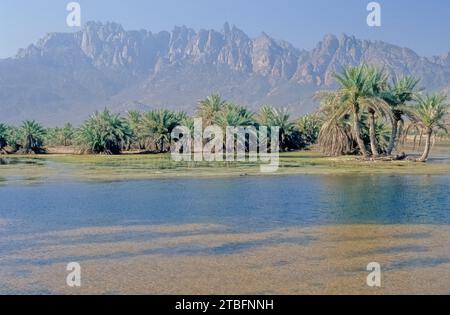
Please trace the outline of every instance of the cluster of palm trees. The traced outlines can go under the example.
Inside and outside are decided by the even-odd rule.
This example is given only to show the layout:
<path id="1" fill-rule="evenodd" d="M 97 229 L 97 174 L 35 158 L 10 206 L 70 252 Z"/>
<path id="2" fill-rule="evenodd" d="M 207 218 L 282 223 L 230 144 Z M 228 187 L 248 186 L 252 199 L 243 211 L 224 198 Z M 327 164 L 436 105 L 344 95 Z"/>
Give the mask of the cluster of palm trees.
<path id="1" fill-rule="evenodd" d="M 400 141 L 411 132 L 421 139 L 425 135 L 425 149 L 418 161 L 427 161 L 435 134 L 441 130 L 446 130 L 445 121 L 449 107 L 446 96 L 440 95 L 424 95 L 418 87 L 419 81 L 412 77 L 395 78 L 391 80 L 386 72 L 375 67 L 364 65 L 345 68 L 342 73 L 334 75 L 339 86 L 337 90 L 317 92 L 317 98 L 321 103 L 321 108 L 317 113 L 293 119 L 287 110 L 263 105 L 257 113 L 253 112 L 246 107 L 229 102 L 214 94 L 199 102 L 196 117 L 201 117 L 204 128 L 213 125 L 219 126 L 225 131 L 226 127 L 253 126 L 267 126 L 269 134 L 272 127 L 278 127 L 280 136 L 279 141 L 281 151 L 297 150 L 318 143 L 322 151 L 327 155 L 359 154 L 366 158 L 396 159 L 404 156 L 391 157 Z M 92 115 L 79 129 L 67 124 L 62 128 L 46 128 L 34 121 L 25 121 L 19 128 L 0 124 L 0 154 L 13 152 L 26 153 L 43 153 L 45 145 L 78 145 L 84 153 L 101 154 L 118 154 L 125 150 L 162 153 L 170 150 L 171 134 L 174 128 L 179 125 L 194 129 L 194 119 L 183 112 L 178 112 L 166 109 L 157 109 L 145 112 L 131 111 L 125 116 L 111 112 L 107 109 Z"/>
<path id="2" fill-rule="evenodd" d="M 266 105 L 261 107 L 258 113 L 254 113 L 245 107 L 240 105 L 224 101 L 219 95 L 214 94 L 200 102 L 197 111 L 197 115 L 203 119 L 203 126 L 216 125 L 220 126 L 224 131 L 227 126 L 253 126 L 257 128 L 260 126 L 267 126 L 270 134 L 271 127 L 278 127 L 280 135 L 279 143 L 281 151 L 298 150 L 315 143 L 319 134 L 320 124 L 318 115 L 306 115 L 296 120 L 292 120 L 288 110 Z M 315 128 L 308 128 L 313 126 Z"/>
<path id="3" fill-rule="evenodd" d="M 300 149 L 314 143 L 318 137 L 319 127 L 308 129 L 307 126 L 319 126 L 318 116 L 312 115 L 303 116 L 299 121 L 292 120 L 287 110 L 264 105 L 258 113 L 251 112 L 247 107 L 223 100 L 218 94 L 213 94 L 198 103 L 196 117 L 201 118 L 203 128 L 214 125 L 221 127 L 224 132 L 228 126 L 236 127 L 243 126 L 247 127 L 252 126 L 257 127 L 262 126 L 270 127 L 276 126 L 280 128 L 280 146 L 283 151 Z M 170 136 L 175 126 L 184 126 L 190 129 L 192 134 L 194 127 L 194 119 L 183 112 L 176 112 L 165 109 L 159 109 L 143 113 L 135 111 L 128 112 L 127 122 L 133 131 L 128 147 L 136 149 L 144 149 L 155 152 L 166 152 L 170 150 Z"/>
<path id="4" fill-rule="evenodd" d="M 385 71 L 372 66 L 362 65 L 361 66 L 344 68 L 341 74 L 336 74 L 335 78 L 339 86 L 337 90 L 331 91 L 324 91 L 317 93 L 317 97 L 322 103 L 320 112 L 324 122 L 320 130 L 318 142 L 323 152 L 328 155 L 360 154 L 365 158 L 378 158 L 382 156 L 391 156 L 398 144 L 401 137 L 405 137 L 411 129 L 427 138 L 424 153 L 417 161 L 426 162 L 429 156 L 433 135 L 440 129 L 445 129 L 444 121 L 448 111 L 449 105 L 445 96 L 437 94 L 433 95 L 423 95 L 418 86 L 419 81 L 412 77 L 395 78 L 389 81 L 389 76 Z M 405 119 L 410 122 L 409 127 L 404 129 Z"/>
<path id="5" fill-rule="evenodd" d="M 35 121 L 30 121 L 26 120 L 28 121 L 24 121 L 20 127 L 16 127 L 8 126 L 4 124 L 0 124 L 0 153 L 6 153 L 10 152 L 5 150 L 8 145 L 12 151 L 26 154 L 33 153 L 44 153 L 43 146 L 45 133 L 45 129 L 40 124 Z"/>
<path id="6" fill-rule="evenodd" d="M 66 123 L 62 128 L 58 127 L 52 128 L 47 128 L 44 137 L 44 141 L 45 145 L 56 146 L 70 146 L 74 144 L 74 140 L 77 129 L 70 123 Z"/>
<path id="7" fill-rule="evenodd" d="M 128 149 L 135 149 L 161 153 L 166 152 L 170 149 L 170 136 L 174 128 L 179 125 L 188 126 L 193 126 L 193 121 L 185 112 L 178 112 L 166 109 L 156 109 L 144 113 L 137 111 L 130 111 L 126 120 L 132 131 L 131 136 L 126 143 Z"/>
<path id="8" fill-rule="evenodd" d="M 176 126 L 185 126 L 192 130 L 194 129 L 194 119 L 183 112 L 178 112 L 166 109 L 157 109 L 144 112 L 130 111 L 125 116 L 106 110 L 94 113 L 80 128 L 74 128 L 71 124 L 67 124 L 62 128 L 45 128 L 34 121 L 25 121 L 20 128 L 0 125 L 0 150 L 6 154 L 6 145 L 11 149 L 7 152 L 32 153 L 44 153 L 44 145 L 54 145 L 67 146 L 78 145 L 83 153 L 100 154 L 118 154 L 125 150 L 137 150 L 143 152 L 151 152 L 162 153 L 170 151 L 171 133 Z M 204 129 L 211 125 L 220 126 L 225 131 L 228 126 L 237 127 L 241 126 L 250 127 L 267 126 L 270 133 L 270 127 L 279 127 L 280 133 L 280 146 L 283 151 L 300 149 L 316 142 L 320 128 L 320 122 L 317 115 L 307 115 L 293 121 L 287 110 L 264 105 L 258 113 L 254 113 L 244 106 L 225 101 L 216 93 L 199 102 L 196 115 L 202 119 Z"/>

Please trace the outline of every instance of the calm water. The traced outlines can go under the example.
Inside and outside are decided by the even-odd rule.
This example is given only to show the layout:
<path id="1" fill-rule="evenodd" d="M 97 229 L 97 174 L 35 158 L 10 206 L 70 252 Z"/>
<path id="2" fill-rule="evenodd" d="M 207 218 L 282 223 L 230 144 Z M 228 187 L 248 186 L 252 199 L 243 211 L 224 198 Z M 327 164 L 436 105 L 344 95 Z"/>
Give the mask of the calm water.
<path id="1" fill-rule="evenodd" d="M 156 225 L 163 224 L 213 223 L 225 225 L 236 231 L 247 231 L 262 230 L 288 226 L 308 226 L 313 225 L 367 223 L 394 224 L 450 224 L 450 176 L 288 176 L 284 177 L 272 177 L 199 180 L 191 179 L 136 181 L 108 183 L 56 183 L 24 186 L 8 185 L 0 186 L 0 220 L 11 223 L 0 229 L 0 234 L 10 235 L 97 226 L 144 224 Z"/>
<path id="2" fill-rule="evenodd" d="M 448 248 L 450 217 L 450 175 L 440 176 L 313 176 L 247 177 L 224 179 L 186 179 L 137 181 L 106 183 L 71 183 L 53 182 L 44 184 L 20 185 L 7 182 L 0 185 L 0 294 L 74 294 L 65 284 L 67 262 L 81 262 L 85 273 L 83 293 L 189 294 L 274 292 L 279 293 L 368 293 L 365 282 L 367 261 L 380 261 L 388 273 L 385 293 L 449 293 L 450 259 Z M 329 285 L 337 282 L 336 291 L 328 291 Z M 206 280 L 193 286 L 191 279 Z"/>

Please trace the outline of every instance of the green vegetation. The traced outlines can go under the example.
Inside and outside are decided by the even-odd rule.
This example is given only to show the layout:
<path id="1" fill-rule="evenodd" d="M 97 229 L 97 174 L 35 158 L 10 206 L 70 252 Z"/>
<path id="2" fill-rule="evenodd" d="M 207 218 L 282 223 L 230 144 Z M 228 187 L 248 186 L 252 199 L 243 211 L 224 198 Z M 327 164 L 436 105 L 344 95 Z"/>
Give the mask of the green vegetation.
<path id="1" fill-rule="evenodd" d="M 4 148 L 7 146 L 8 128 L 6 125 L 2 124 L 0 124 L 0 152 L 5 153 L 5 152 Z"/>
<path id="2" fill-rule="evenodd" d="M 397 140 L 402 131 L 405 116 L 420 133 L 425 133 L 427 137 L 427 143 L 424 154 L 418 161 L 423 162 L 427 160 L 431 147 L 431 137 L 436 128 L 445 129 L 443 120 L 449 108 L 446 97 L 438 95 L 431 96 L 424 99 L 416 89 L 419 80 L 411 77 L 396 78 L 389 85 L 389 77 L 384 71 L 370 66 L 363 65 L 357 67 L 345 68 L 341 74 L 336 74 L 335 77 L 340 87 L 335 91 L 325 91 L 317 93 L 317 97 L 322 103 L 321 111 L 324 122 L 320 132 L 318 142 L 324 154 L 334 156 L 359 153 L 365 158 L 371 157 L 373 159 L 389 157 L 398 144 Z M 393 159 L 406 158 L 405 154 L 389 158 Z M 406 137 L 410 128 L 406 128 L 406 132 L 402 135 Z"/>
<path id="3" fill-rule="evenodd" d="M 410 102 L 414 99 L 414 95 L 417 93 L 416 88 L 419 82 L 420 81 L 412 77 L 405 77 L 401 78 L 393 78 L 393 84 L 388 86 L 387 91 L 382 93 L 382 98 L 388 103 L 391 108 L 393 121 L 391 135 L 389 140 L 389 144 L 387 150 L 387 154 L 390 155 L 396 146 L 398 138 L 401 136 L 404 123 L 404 116 L 405 114 L 402 108 L 406 106 L 408 102 Z"/>
<path id="4" fill-rule="evenodd" d="M 63 180 L 98 181 L 113 181 L 155 179 L 162 178 L 201 178 L 224 177 L 259 176 L 284 176 L 305 174 L 312 175 L 330 175 L 343 176 L 350 175 L 354 176 L 381 175 L 441 175 L 450 173 L 450 163 L 414 163 L 407 161 L 369 161 L 355 158 L 350 156 L 328 157 L 313 151 L 295 151 L 281 153 L 279 170 L 273 173 L 264 174 L 260 172 L 260 163 L 254 162 L 177 162 L 172 160 L 170 154 L 150 154 L 146 155 L 134 154 L 110 155 L 13 155 L 0 159 L 0 173 L 6 182 L 31 183 L 44 182 Z M 445 153 L 449 143 L 443 145 L 436 145 L 436 150 Z"/>
<path id="5" fill-rule="evenodd" d="M 45 129 L 40 124 L 35 121 L 30 121 L 26 120 L 28 121 L 24 121 L 20 128 L 19 132 L 21 137 L 20 148 L 21 153 L 27 153 L 25 154 L 33 153 L 35 154 L 44 152 L 43 143 L 44 138 L 45 134 Z"/>
<path id="6" fill-rule="evenodd" d="M 77 137 L 84 151 L 90 153 L 116 154 L 120 153 L 125 144 L 128 143 L 132 136 L 132 132 L 125 119 L 121 118 L 119 114 L 114 114 L 106 109 L 102 112 L 97 112 L 86 121 L 79 131 Z"/>
<path id="7" fill-rule="evenodd" d="M 165 109 L 159 109 L 157 110 L 153 110 L 146 113 L 142 116 L 142 127 L 144 138 L 149 139 L 153 147 L 156 152 L 161 153 L 168 152 L 170 149 L 170 137 L 171 133 L 176 126 L 180 125 L 183 120 L 186 116 L 184 113 L 178 113 Z"/>
<path id="8" fill-rule="evenodd" d="M 34 121 L 24 121 L 20 127 L 7 126 L 4 124 L 0 124 L 0 154 L 6 154 L 12 151 L 21 154 L 34 154 L 45 153 L 44 144 L 44 139 L 46 135 L 46 130 L 38 123 Z"/>
<path id="9" fill-rule="evenodd" d="M 440 95 L 422 96 L 417 88 L 419 81 L 412 77 L 395 78 L 390 81 L 389 77 L 384 71 L 371 66 L 364 65 L 356 67 L 349 67 L 334 76 L 339 86 L 336 90 L 317 92 L 317 99 L 322 102 L 319 112 L 293 119 L 287 110 L 269 106 L 262 106 L 258 112 L 253 112 L 246 107 L 223 100 L 219 95 L 214 94 L 199 102 L 196 115 L 202 119 L 203 128 L 213 125 L 221 126 L 225 135 L 226 127 L 252 126 L 257 129 L 266 126 L 270 137 L 275 127 L 279 129 L 280 152 L 298 151 L 317 144 L 325 156 L 362 155 L 364 159 L 379 160 L 391 160 L 406 159 L 406 154 L 392 156 L 392 152 L 398 151 L 399 139 L 406 139 L 412 130 L 415 138 L 425 136 L 425 146 L 423 154 L 417 161 L 425 162 L 429 157 L 431 148 L 437 136 L 443 138 L 446 134 L 445 120 L 449 106 L 445 97 Z M 181 125 L 188 127 L 192 132 L 194 128 L 194 119 L 183 112 L 178 112 L 165 109 L 157 109 L 146 112 L 130 111 L 126 117 L 106 110 L 92 115 L 81 127 L 77 128 L 68 123 L 62 128 L 51 128 L 45 129 L 35 121 L 25 121 L 19 128 L 0 124 L 0 153 L 34 154 L 45 153 L 45 148 L 56 147 L 71 147 L 75 153 L 116 155 L 126 152 L 145 153 L 165 153 L 170 152 L 171 134 L 175 127 Z M 50 152 L 69 152 L 71 151 L 54 149 Z"/>
<path id="10" fill-rule="evenodd" d="M 283 153 L 290 149 L 300 149 L 301 142 L 297 137 L 297 130 L 295 127 L 294 123 L 290 120 L 290 116 L 287 110 L 283 109 L 278 109 L 268 106 L 263 106 L 260 111 L 258 120 L 260 124 L 272 128 L 275 126 L 279 128 L 280 138 L 280 149 Z"/>
<path id="11" fill-rule="evenodd" d="M 366 109 L 369 113 L 370 135 L 370 144 L 373 155 L 378 155 L 374 135 L 374 120 L 375 111 L 378 110 L 380 114 L 384 114 L 385 103 L 380 99 L 376 92 L 384 84 L 385 78 L 382 74 L 373 68 L 363 67 L 345 68 L 341 75 L 336 74 L 335 77 L 341 87 L 337 91 L 325 92 L 321 92 L 317 95 L 323 101 L 325 106 L 331 109 L 329 119 L 322 129 L 321 137 L 328 138 L 335 138 L 336 127 L 342 119 L 348 120 L 351 115 L 352 119 L 351 127 L 353 136 L 349 141 L 356 140 L 357 149 L 364 157 L 368 157 L 369 153 L 363 138 L 361 123 L 361 112 Z M 337 152 L 329 151 L 335 155 L 339 155 L 346 152 Z"/>
<path id="12" fill-rule="evenodd" d="M 72 124 L 68 123 L 62 128 L 57 127 L 55 128 L 49 128 L 46 130 L 45 141 L 45 145 L 56 146 L 70 146 L 74 144 L 75 137 L 76 133 L 76 129 L 74 128 Z"/>
<path id="13" fill-rule="evenodd" d="M 200 102 L 197 111 L 198 116 L 202 118 L 203 125 L 206 126 L 212 125 L 217 116 L 222 110 L 225 107 L 226 103 L 218 94 L 214 94 L 201 101 Z"/>
<path id="14" fill-rule="evenodd" d="M 318 114 L 309 114 L 311 115 L 306 115 L 300 118 L 297 122 L 296 126 L 299 132 L 302 137 L 302 141 L 305 146 L 308 146 L 317 143 L 317 142 L 322 124 L 322 122 Z"/>
<path id="15" fill-rule="evenodd" d="M 429 156 L 432 144 L 431 141 L 432 135 L 441 129 L 447 131 L 446 127 L 444 124 L 444 118 L 448 111 L 449 105 L 445 96 L 441 95 L 428 95 L 424 97 L 418 96 L 416 105 L 406 109 L 412 119 L 411 127 L 415 128 L 422 133 L 425 133 L 426 140 L 424 152 L 418 161 L 422 162 L 426 162 Z"/>

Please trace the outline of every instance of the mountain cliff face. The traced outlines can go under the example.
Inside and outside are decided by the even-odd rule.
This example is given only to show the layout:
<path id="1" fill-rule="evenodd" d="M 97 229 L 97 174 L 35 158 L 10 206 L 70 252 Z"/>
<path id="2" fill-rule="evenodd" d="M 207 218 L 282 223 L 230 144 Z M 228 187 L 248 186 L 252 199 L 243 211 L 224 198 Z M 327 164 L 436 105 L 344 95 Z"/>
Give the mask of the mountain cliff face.
<path id="1" fill-rule="evenodd" d="M 0 60 L 0 121 L 17 122 L 26 118 L 36 119 L 49 124 L 61 123 L 66 121 L 79 122 L 93 111 L 107 106 L 119 111 L 131 109 L 147 109 L 161 106 L 193 112 L 197 101 L 215 91 L 227 98 L 255 107 L 264 103 L 287 107 L 297 114 L 311 111 L 316 105 L 311 98 L 315 91 L 333 87 L 332 75 L 344 65 L 357 65 L 364 62 L 381 66 L 392 74 L 401 75 L 412 74 L 422 78 L 422 86 L 436 90 L 450 88 L 450 53 L 438 57 L 426 58 L 419 56 L 411 50 L 382 42 L 361 40 L 345 35 L 339 38 L 333 35 L 326 35 L 312 51 L 299 50 L 286 42 L 276 40 L 263 33 L 256 38 L 250 38 L 242 31 L 225 23 L 222 31 L 208 30 L 195 31 L 186 27 L 177 27 L 171 32 L 125 31 L 120 24 L 88 22 L 78 33 L 52 33 L 25 49 L 21 49 L 14 58 Z"/>

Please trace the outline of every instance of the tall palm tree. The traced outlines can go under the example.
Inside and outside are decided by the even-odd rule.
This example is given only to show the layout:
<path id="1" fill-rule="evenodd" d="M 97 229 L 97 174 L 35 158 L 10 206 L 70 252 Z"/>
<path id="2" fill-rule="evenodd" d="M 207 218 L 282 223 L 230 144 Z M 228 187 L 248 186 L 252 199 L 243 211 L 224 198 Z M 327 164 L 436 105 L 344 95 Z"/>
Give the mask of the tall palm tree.
<path id="1" fill-rule="evenodd" d="M 340 85 L 339 89 L 335 92 L 318 94 L 318 97 L 327 102 L 337 103 L 339 106 L 336 111 L 330 119 L 330 121 L 337 120 L 351 111 L 353 120 L 353 124 L 352 124 L 354 136 L 358 145 L 360 152 L 366 159 L 369 155 L 362 137 L 360 120 L 361 108 L 361 103 L 369 97 L 371 96 L 371 86 L 368 84 L 365 73 L 365 67 L 361 66 L 360 67 L 348 68 L 349 67 L 344 68 L 342 74 L 335 74 L 334 76 L 336 80 Z"/>
<path id="2" fill-rule="evenodd" d="M 28 154 L 31 153 L 39 153 L 43 151 L 43 147 L 42 146 L 45 133 L 45 129 L 40 124 L 33 120 L 27 120 L 22 123 L 20 130 L 22 137 L 22 148 L 23 152 Z"/>
<path id="3" fill-rule="evenodd" d="M 421 128 L 425 135 L 426 142 L 423 154 L 418 160 L 420 162 L 426 162 L 428 159 L 432 145 L 431 140 L 433 133 L 440 129 L 447 130 L 444 120 L 445 116 L 448 114 L 449 108 L 449 104 L 445 95 L 434 94 L 436 95 L 416 96 L 416 105 L 405 110 L 409 115 L 412 121 L 412 125 Z"/>
<path id="4" fill-rule="evenodd" d="M 367 70 L 367 79 L 371 87 L 371 95 L 367 101 L 368 122 L 369 126 L 369 136 L 372 155 L 374 157 L 379 157 L 379 144 L 377 140 L 377 132 L 376 128 L 377 124 L 375 114 L 378 113 L 383 117 L 390 116 L 391 114 L 390 109 L 387 103 L 383 100 L 382 95 L 387 88 L 388 76 L 385 72 L 374 67 L 367 67 L 366 72 Z"/>
<path id="5" fill-rule="evenodd" d="M 75 135 L 76 131 L 76 130 L 71 123 L 66 123 L 62 129 L 61 130 L 61 137 L 62 143 L 64 146 L 68 146 L 71 145 Z"/>
<path id="6" fill-rule="evenodd" d="M 245 107 L 231 103 L 226 103 L 222 108 L 215 116 L 212 123 L 221 127 L 224 133 L 223 135 L 225 140 L 227 136 L 226 133 L 227 132 L 226 127 L 243 127 L 256 126 L 256 122 L 254 118 L 254 114 Z M 249 143 L 247 140 L 241 141 L 237 138 L 234 142 L 234 146 L 236 150 L 239 145 L 247 149 Z M 254 134 L 252 136 L 256 137 L 258 135 Z M 226 150 L 226 147 L 223 148 Z"/>
<path id="7" fill-rule="evenodd" d="M 329 123 L 324 124 L 322 128 L 337 129 L 335 128 L 344 117 L 352 119 L 352 125 L 353 137 L 356 142 L 360 152 L 366 159 L 369 155 L 362 134 L 361 113 L 366 108 L 374 119 L 375 112 L 379 112 L 380 116 L 389 115 L 389 107 L 381 98 L 378 94 L 385 77 L 384 73 L 374 68 L 363 65 L 355 67 L 345 67 L 341 74 L 335 74 L 334 77 L 340 86 L 337 91 L 327 92 L 319 92 L 316 96 L 326 107 L 334 109 L 331 115 L 328 119 Z M 374 135 L 374 121 L 372 121 L 372 136 L 371 147 L 373 155 L 378 155 L 378 149 Z M 327 131 L 322 134 L 329 134 Z"/>
<path id="8" fill-rule="evenodd" d="M 145 138 L 144 131 L 142 125 L 142 113 L 139 111 L 134 110 L 128 112 L 127 121 L 133 133 L 133 137 L 130 146 L 133 144 L 140 150 L 144 149 L 145 145 L 144 142 Z"/>
<path id="9" fill-rule="evenodd" d="M 352 131 L 352 124 L 350 114 L 337 115 L 342 109 L 340 104 L 335 102 L 333 95 L 332 97 L 323 99 L 320 110 L 318 114 L 322 121 L 322 125 L 318 135 L 318 144 L 321 150 L 325 155 L 332 156 L 337 156 L 345 154 L 350 154 L 357 150 L 353 132 Z M 321 94 L 319 97 L 323 97 Z"/>
<path id="10" fill-rule="evenodd" d="M 383 93 L 382 98 L 388 103 L 391 108 L 393 117 L 393 122 L 391 134 L 389 144 L 387 148 L 387 155 L 391 155 L 397 143 L 397 140 L 402 131 L 401 131 L 404 120 L 403 121 L 404 112 L 402 109 L 407 103 L 413 100 L 418 91 L 416 90 L 419 80 L 411 76 L 407 76 L 409 77 L 394 78 L 393 83 L 389 86 L 387 91 Z"/>
<path id="11" fill-rule="evenodd" d="M 205 100 L 200 101 L 199 105 L 197 109 L 197 113 L 201 118 L 202 116 L 203 124 L 206 127 L 212 125 L 216 116 L 226 105 L 226 101 L 222 100 L 220 95 L 216 94 L 209 95 Z"/>
<path id="12" fill-rule="evenodd" d="M 290 115 L 287 109 L 284 108 L 282 109 L 275 108 L 273 107 L 266 106 L 261 109 L 261 111 L 259 115 L 261 124 L 270 127 L 278 127 L 279 129 L 280 137 L 279 142 L 281 151 L 286 151 L 289 145 L 292 145 L 291 136 L 293 136 L 295 129 L 295 125 L 290 119 Z"/>
<path id="13" fill-rule="evenodd" d="M 170 143 L 170 137 L 171 133 L 176 126 L 180 124 L 180 120 L 182 117 L 178 114 L 172 111 L 165 109 L 157 109 L 145 113 L 142 118 L 142 124 L 145 136 L 153 141 L 157 150 L 161 153 L 166 151 L 166 145 Z"/>
<path id="14" fill-rule="evenodd" d="M 124 119 L 118 114 L 112 113 L 106 109 L 102 112 L 97 112 L 90 117 L 83 125 L 78 132 L 78 139 L 85 149 L 85 151 L 98 154 L 119 154 L 131 138 L 132 136 L 132 132 L 125 119 Z"/>
<path id="15" fill-rule="evenodd" d="M 279 127 L 280 137 L 279 142 L 281 151 L 285 151 L 289 149 L 300 149 L 305 147 L 305 146 L 316 142 L 320 129 L 320 123 L 317 115 L 306 115 L 299 119 L 296 123 L 291 121 L 289 112 L 286 108 L 278 109 L 268 105 L 261 107 L 261 108 L 257 116 L 257 121 L 260 125 L 269 127 L 269 134 L 270 132 L 270 127 Z"/>

